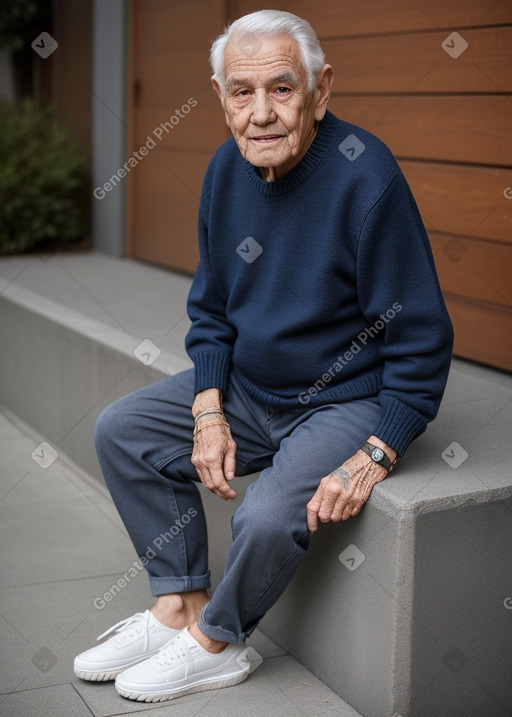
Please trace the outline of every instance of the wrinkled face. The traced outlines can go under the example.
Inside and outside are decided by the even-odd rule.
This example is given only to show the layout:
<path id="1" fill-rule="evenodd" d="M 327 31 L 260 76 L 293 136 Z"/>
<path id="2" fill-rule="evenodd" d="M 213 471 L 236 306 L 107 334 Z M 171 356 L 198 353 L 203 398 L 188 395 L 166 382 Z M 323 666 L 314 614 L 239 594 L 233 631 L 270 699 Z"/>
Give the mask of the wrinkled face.
<path id="1" fill-rule="evenodd" d="M 225 87 L 223 92 L 214 80 L 214 86 L 221 98 L 228 125 L 244 158 L 252 164 L 261 168 L 262 176 L 269 181 L 281 177 L 296 165 L 307 151 L 316 132 L 316 122 L 324 117 L 326 101 L 319 101 L 320 91 L 308 92 L 306 74 L 296 42 L 288 36 L 262 36 L 246 39 L 234 38 L 228 43 L 225 53 Z"/>

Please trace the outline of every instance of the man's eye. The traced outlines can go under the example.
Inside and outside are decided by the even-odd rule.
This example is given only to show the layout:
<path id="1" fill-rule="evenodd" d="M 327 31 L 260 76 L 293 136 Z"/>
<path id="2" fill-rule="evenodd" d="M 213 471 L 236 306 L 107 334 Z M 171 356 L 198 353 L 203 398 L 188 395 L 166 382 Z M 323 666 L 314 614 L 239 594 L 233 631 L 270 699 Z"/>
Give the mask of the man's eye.
<path id="1" fill-rule="evenodd" d="M 249 90 L 240 90 L 237 94 L 237 96 L 245 96 L 249 95 Z"/>
<path id="2" fill-rule="evenodd" d="M 279 94 L 285 94 L 291 91 L 290 90 L 288 87 L 279 87 L 278 86 L 277 91 Z"/>

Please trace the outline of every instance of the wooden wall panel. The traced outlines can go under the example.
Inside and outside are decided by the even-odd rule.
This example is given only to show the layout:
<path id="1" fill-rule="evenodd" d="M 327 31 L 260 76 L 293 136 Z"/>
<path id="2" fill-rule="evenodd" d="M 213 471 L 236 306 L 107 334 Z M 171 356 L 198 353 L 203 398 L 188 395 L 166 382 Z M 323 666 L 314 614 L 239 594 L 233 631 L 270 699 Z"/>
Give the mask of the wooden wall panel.
<path id="1" fill-rule="evenodd" d="M 143 260 L 169 266 L 189 273 L 194 271 L 198 261 L 197 222 L 197 215 L 202 179 L 210 158 L 210 152 L 192 153 L 154 149 L 137 168 L 137 203 L 140 210 L 134 213 L 133 224 L 133 231 L 136 238 L 136 257 Z"/>
<path id="2" fill-rule="evenodd" d="M 512 308 L 512 283 L 508 274 L 502 268 L 512 266 L 512 246 L 465 237 L 430 232 L 430 238 L 441 287 L 447 295 L 464 296 L 473 301 L 498 305 L 506 309 Z"/>
<path id="3" fill-rule="evenodd" d="M 394 95 L 389 96 L 337 96 L 332 98 L 330 104 L 331 111 L 346 120 L 370 130 L 391 147 L 395 156 L 470 164 L 493 165 L 508 167 L 512 165 L 512 99 L 504 95 L 485 95 L 475 100 L 475 96 L 448 96 Z"/>
<path id="4" fill-rule="evenodd" d="M 273 2 L 263 2 L 256 0 L 238 0 L 236 11 L 236 17 L 251 12 L 269 7 L 288 11 L 305 18 L 313 25 L 317 34 L 321 39 L 329 37 L 376 36 L 383 34 L 447 28 L 494 26 L 512 22 L 512 4 L 508 0 L 364 0 L 364 3 L 353 0 L 318 0 L 313 3 L 309 0 L 273 0 Z"/>
<path id="5" fill-rule="evenodd" d="M 466 236 L 486 238 L 504 242 L 512 243 L 512 212 L 511 201 L 505 198 L 504 189 L 512 186 L 512 169 L 503 169 L 422 162 L 417 162 L 402 160 L 400 164 L 409 183 L 417 202 L 425 224 L 428 230 Z"/>
<path id="6" fill-rule="evenodd" d="M 171 3 L 161 0 L 139 0 L 134 3 L 135 49 L 135 70 L 132 82 L 136 106 L 135 135 L 137 141 L 143 141 L 145 137 L 161 124 L 169 121 L 170 117 L 179 114 L 180 109 L 192 96 L 198 103 L 180 124 L 163 137 L 167 146 L 183 146 L 215 149 L 218 132 L 224 132 L 225 125 L 218 98 L 211 85 L 211 73 L 208 60 L 210 43 L 214 36 L 220 32 L 222 27 L 221 2 L 210 3 L 205 0 L 175 0 Z"/>
<path id="7" fill-rule="evenodd" d="M 460 34 L 468 44 L 467 49 L 455 60 L 446 53 L 441 45 L 448 35 L 446 31 L 339 40 L 335 39 L 323 41 L 322 45 L 328 61 L 336 70 L 334 92 L 374 93 L 419 92 L 451 93 L 476 92 L 512 92 L 512 26 L 507 27 L 462 30 Z"/>
<path id="8" fill-rule="evenodd" d="M 158 146 L 168 149 L 182 149 L 186 148 L 192 152 L 197 151 L 209 151 L 212 155 L 216 147 L 214 143 L 216 137 L 218 145 L 224 139 L 228 137 L 228 132 L 220 102 L 213 89 L 210 85 L 206 90 L 199 90 L 195 89 L 189 94 L 172 93 L 176 98 L 175 102 L 169 101 L 165 107 L 141 103 L 137 115 L 137 123 L 134 128 L 134 141 L 136 146 L 146 143 L 148 135 Z M 181 109 L 191 98 L 198 103 L 185 115 Z M 179 113 L 185 116 L 180 119 Z"/>
<path id="9" fill-rule="evenodd" d="M 141 0 L 133 0 L 131 7 L 131 45 L 130 52 L 132 67 L 130 81 L 131 105 L 130 118 L 130 153 L 145 145 L 151 149 L 129 176 L 128 226 L 127 249 L 131 256 L 192 273 L 197 265 L 197 219 L 201 182 L 208 162 L 218 145 L 229 136 L 218 98 L 211 86 L 208 57 L 211 40 L 220 33 L 227 20 L 223 0 Z"/>
<path id="10" fill-rule="evenodd" d="M 492 305 L 488 306 L 480 303 L 473 303 L 460 298 L 446 296 L 447 307 L 453 322 L 456 328 L 454 353 L 459 356 L 507 370 L 512 372 L 512 310 L 498 309 Z"/>

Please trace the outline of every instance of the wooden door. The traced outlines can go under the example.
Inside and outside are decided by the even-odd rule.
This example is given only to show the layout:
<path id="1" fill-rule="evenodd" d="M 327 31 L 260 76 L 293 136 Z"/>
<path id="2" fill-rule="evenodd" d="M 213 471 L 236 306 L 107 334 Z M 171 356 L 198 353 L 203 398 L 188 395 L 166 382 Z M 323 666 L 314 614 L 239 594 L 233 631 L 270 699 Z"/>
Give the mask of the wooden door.
<path id="1" fill-rule="evenodd" d="M 211 86 L 208 58 L 211 41 L 219 34 L 226 23 L 223 1 L 216 0 L 134 0 L 131 6 L 129 156 L 133 159 L 129 174 L 128 227 L 128 254 L 137 258 L 192 273 L 197 265 L 197 216 L 202 178 L 210 158 L 219 144 L 229 136 L 218 98 Z"/>

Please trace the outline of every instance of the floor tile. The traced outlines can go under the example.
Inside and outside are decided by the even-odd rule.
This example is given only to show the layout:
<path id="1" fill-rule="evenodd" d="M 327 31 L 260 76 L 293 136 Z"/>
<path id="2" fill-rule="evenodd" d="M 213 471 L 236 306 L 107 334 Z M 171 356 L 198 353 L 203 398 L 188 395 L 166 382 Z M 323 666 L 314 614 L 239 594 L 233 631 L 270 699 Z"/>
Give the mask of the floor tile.
<path id="1" fill-rule="evenodd" d="M 69 684 L 37 689 L 0 697 L 0 717 L 91 717 L 92 713 L 76 690 Z"/>

